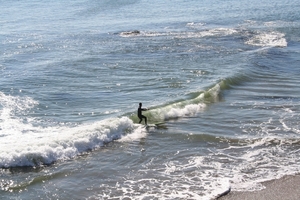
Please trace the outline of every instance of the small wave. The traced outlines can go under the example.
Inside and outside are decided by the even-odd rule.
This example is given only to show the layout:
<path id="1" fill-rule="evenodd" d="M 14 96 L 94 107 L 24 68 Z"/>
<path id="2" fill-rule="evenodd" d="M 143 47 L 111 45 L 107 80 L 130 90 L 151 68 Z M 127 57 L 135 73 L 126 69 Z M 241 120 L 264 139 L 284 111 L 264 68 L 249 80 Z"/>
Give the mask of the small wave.
<path id="1" fill-rule="evenodd" d="M 166 105 L 152 108 L 148 111 L 143 114 L 148 117 L 148 121 L 155 122 L 159 122 L 186 117 L 193 116 L 202 111 L 207 107 L 207 104 L 212 103 L 218 101 L 220 90 L 221 92 L 221 85 L 223 84 L 223 80 L 219 83 L 218 83 L 212 87 L 205 91 L 201 91 L 195 98 L 176 102 Z M 135 122 L 137 123 L 139 121 L 136 115 L 132 114 L 130 118 Z"/>
<path id="2" fill-rule="evenodd" d="M 181 100 L 176 102 L 165 105 L 152 108 L 148 111 L 143 114 L 148 117 L 148 121 L 159 122 L 186 117 L 194 116 L 198 113 L 205 110 L 208 105 L 219 101 L 220 92 L 223 90 L 229 89 L 230 87 L 241 84 L 249 79 L 249 77 L 242 75 L 236 75 L 238 76 L 228 78 L 221 81 L 217 83 L 211 87 L 206 90 L 198 92 L 194 98 L 185 100 Z M 130 117 L 136 124 L 139 120 L 134 112 Z"/>
<path id="3" fill-rule="evenodd" d="M 128 117 L 124 117 L 120 118 L 112 118 L 90 124 L 86 124 L 73 127 L 49 127 L 45 128 L 41 127 L 37 127 L 28 134 L 18 134 L 8 135 L 0 141 L 0 144 L 3 149 L 0 155 L 0 167 L 5 168 L 12 167 L 33 166 L 48 165 L 60 160 L 68 160 L 87 152 L 101 147 L 107 143 L 120 139 L 128 134 L 132 134 L 132 139 L 141 132 L 141 125 L 134 124 Z M 128 140 L 129 136 L 123 140 Z"/>

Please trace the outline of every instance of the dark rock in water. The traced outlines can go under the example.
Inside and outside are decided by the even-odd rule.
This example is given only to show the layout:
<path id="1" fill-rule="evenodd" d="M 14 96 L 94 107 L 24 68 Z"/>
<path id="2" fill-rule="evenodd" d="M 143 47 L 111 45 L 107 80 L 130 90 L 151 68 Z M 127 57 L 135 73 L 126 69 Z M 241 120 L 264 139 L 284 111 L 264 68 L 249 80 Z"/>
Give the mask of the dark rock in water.
<path id="1" fill-rule="evenodd" d="M 136 35 L 140 34 L 140 31 L 136 30 L 132 31 L 123 32 L 119 35 Z"/>

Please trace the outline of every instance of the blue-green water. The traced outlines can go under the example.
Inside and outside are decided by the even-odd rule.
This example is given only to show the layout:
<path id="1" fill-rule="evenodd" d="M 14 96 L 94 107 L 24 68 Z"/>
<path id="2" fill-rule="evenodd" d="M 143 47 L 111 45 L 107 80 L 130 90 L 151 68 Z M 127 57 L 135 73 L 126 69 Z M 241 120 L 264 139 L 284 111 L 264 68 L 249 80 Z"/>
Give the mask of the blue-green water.
<path id="1" fill-rule="evenodd" d="M 233 192 L 262 189 L 260 182 L 279 178 L 285 175 L 299 173 L 300 119 L 299 95 L 300 21 L 300 3 L 294 0 L 274 1 L 170 1 L 41 1 L 1 1 L 0 30 L 0 193 L 1 199 L 212 199 L 230 188 Z M 157 127 L 146 128 L 143 123 L 139 125 L 136 113 L 140 101 L 150 110 L 142 113 L 148 117 L 149 124 L 164 122 Z"/>

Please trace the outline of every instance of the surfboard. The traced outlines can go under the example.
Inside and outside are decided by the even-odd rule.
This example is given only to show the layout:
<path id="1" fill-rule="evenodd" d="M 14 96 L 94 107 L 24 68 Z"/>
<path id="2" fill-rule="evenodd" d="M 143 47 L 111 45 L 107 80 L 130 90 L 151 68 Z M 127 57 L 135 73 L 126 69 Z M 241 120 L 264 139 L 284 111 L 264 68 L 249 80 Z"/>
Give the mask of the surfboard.
<path id="1" fill-rule="evenodd" d="M 144 126 L 147 128 L 151 128 L 152 126 L 152 128 L 163 129 L 167 129 L 166 125 L 163 125 L 166 123 L 162 122 L 159 122 L 161 123 L 148 124 Z"/>
<path id="2" fill-rule="evenodd" d="M 156 127 L 156 125 L 154 124 L 148 124 L 144 126 L 148 127 Z"/>

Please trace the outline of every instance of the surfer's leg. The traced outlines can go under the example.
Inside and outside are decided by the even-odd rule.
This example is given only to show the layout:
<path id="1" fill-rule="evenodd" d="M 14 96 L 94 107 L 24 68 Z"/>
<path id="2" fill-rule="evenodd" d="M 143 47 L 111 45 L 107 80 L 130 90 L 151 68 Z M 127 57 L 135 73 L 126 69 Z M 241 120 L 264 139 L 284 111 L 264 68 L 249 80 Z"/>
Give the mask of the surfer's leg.
<path id="1" fill-rule="evenodd" d="M 142 117 L 139 117 L 140 121 L 138 122 L 141 123 L 142 119 Z"/>
<path id="2" fill-rule="evenodd" d="M 141 122 L 144 117 L 145 120 L 145 125 L 147 125 L 147 119 L 143 114 L 141 117 Z"/>

